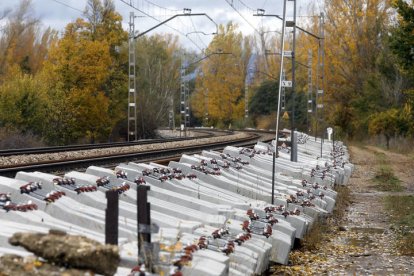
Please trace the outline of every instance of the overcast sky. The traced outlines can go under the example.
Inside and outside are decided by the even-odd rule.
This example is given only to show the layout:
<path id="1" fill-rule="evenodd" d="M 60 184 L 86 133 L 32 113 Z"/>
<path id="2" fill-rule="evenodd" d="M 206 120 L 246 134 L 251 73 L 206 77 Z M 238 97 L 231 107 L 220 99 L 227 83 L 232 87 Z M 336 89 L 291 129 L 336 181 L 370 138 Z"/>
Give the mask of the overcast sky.
<path id="1" fill-rule="evenodd" d="M 250 34 L 255 32 L 254 28 L 259 29 L 262 25 L 269 30 L 274 30 L 279 29 L 282 21 L 272 18 L 253 17 L 256 9 L 265 9 L 267 14 L 281 14 L 283 0 L 175 0 L 131 0 L 134 6 L 140 10 L 162 21 L 178 13 L 182 13 L 183 8 L 188 8 L 192 9 L 192 13 L 207 13 L 217 24 L 230 22 L 230 20 L 238 24 L 241 31 L 245 34 Z M 66 24 L 74 20 L 78 17 L 82 16 L 82 12 L 85 8 L 87 0 L 32 0 L 35 14 L 42 22 L 45 27 L 50 26 L 62 32 Z M 172 28 L 164 27 L 157 28 L 154 32 L 171 33 L 179 35 L 181 43 L 188 47 L 197 51 L 206 47 L 213 36 L 194 32 L 203 32 L 207 34 L 215 32 L 216 26 L 205 17 L 180 17 L 172 20 L 168 25 Z M 134 9 L 120 0 L 114 0 L 117 11 L 122 15 L 124 28 L 128 29 L 129 14 L 132 10 L 138 16 L 135 20 L 136 30 L 143 31 L 157 24 L 157 21 L 147 16 Z M 298 15 L 308 15 L 307 7 L 310 2 L 323 2 L 320 0 L 297 0 L 298 6 Z M 9 8 L 15 8 L 19 2 L 18 0 L 0 0 L 0 12 Z M 234 7 L 243 15 L 241 16 L 232 8 L 228 2 L 233 2 Z M 288 6 L 288 16 L 292 16 L 291 10 Z M 292 2 L 288 0 L 288 5 L 292 6 Z"/>

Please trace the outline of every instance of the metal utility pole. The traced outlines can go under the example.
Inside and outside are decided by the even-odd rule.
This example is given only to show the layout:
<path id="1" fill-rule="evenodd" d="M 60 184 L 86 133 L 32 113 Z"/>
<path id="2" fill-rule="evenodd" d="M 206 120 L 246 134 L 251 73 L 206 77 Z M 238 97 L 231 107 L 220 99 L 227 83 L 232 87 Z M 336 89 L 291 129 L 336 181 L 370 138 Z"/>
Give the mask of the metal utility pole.
<path id="1" fill-rule="evenodd" d="M 308 92 L 307 111 L 307 131 L 309 135 L 310 133 L 310 128 L 311 130 L 310 123 L 311 115 L 313 112 L 313 93 L 312 66 L 312 51 L 310 50 L 308 50 Z"/>
<path id="2" fill-rule="evenodd" d="M 319 38 L 320 36 L 318 47 L 318 52 L 317 79 L 316 86 L 317 84 L 316 103 L 316 109 L 315 113 L 316 121 L 315 140 L 316 142 L 316 137 L 318 133 L 318 124 L 320 124 L 321 132 L 321 152 L 320 156 L 322 157 L 323 138 L 324 132 L 322 124 L 323 116 L 323 110 L 324 106 L 323 102 L 324 90 L 324 14 L 321 12 L 319 22 Z"/>
<path id="3" fill-rule="evenodd" d="M 128 43 L 129 45 L 129 78 L 128 83 L 129 88 L 128 93 L 128 136 L 127 140 L 130 141 L 130 136 L 134 136 L 134 140 L 138 140 L 137 126 L 136 89 L 136 82 L 135 51 L 135 40 L 142 36 L 143 36 L 161 26 L 178 17 L 201 16 L 205 17 L 215 24 L 216 28 L 216 34 L 218 31 L 218 26 L 211 17 L 204 13 L 198 13 L 192 14 L 190 9 L 184 9 L 182 14 L 177 14 L 165 20 L 145 31 L 135 35 L 135 26 L 134 21 L 135 17 L 133 12 L 130 12 L 129 33 Z M 132 1 L 120 0 L 122 2 L 141 12 L 139 9 L 132 4 Z M 141 119 L 142 131 L 144 135 L 143 115 L 142 104 L 141 107 Z M 187 108 L 188 116 L 189 119 L 189 108 Z"/>
<path id="4" fill-rule="evenodd" d="M 208 103 L 209 105 L 208 98 L 209 100 L 208 94 L 209 92 L 207 87 L 204 91 L 204 100 L 205 104 L 204 108 L 205 108 L 204 112 L 205 116 L 205 126 L 208 126 L 209 115 L 208 110 Z"/>
<path id="5" fill-rule="evenodd" d="M 285 111 L 286 99 L 286 88 L 283 86 L 281 90 L 281 111 Z M 286 74 L 285 70 L 283 70 L 283 74 L 282 79 L 285 80 L 286 80 Z"/>
<path id="6" fill-rule="evenodd" d="M 137 125 L 137 111 L 136 104 L 137 100 L 136 95 L 136 83 L 135 60 L 135 22 L 134 24 L 135 19 L 134 12 L 130 12 L 129 27 L 129 36 L 128 40 L 129 52 L 129 59 L 128 92 L 128 135 L 127 139 L 129 142 L 132 136 L 134 141 L 138 140 Z"/>
<path id="7" fill-rule="evenodd" d="M 174 98 L 175 97 L 171 96 L 171 108 L 169 112 L 169 127 L 171 130 L 175 130 L 175 122 L 174 105 Z"/>
<path id="8" fill-rule="evenodd" d="M 295 75 L 296 61 L 295 63 L 296 49 L 296 0 L 290 0 L 288 1 L 293 1 L 293 30 L 292 51 L 292 87 L 291 94 L 292 92 L 291 101 L 292 105 L 291 120 L 291 161 L 293 162 L 297 162 L 297 144 L 295 130 L 295 85 L 296 87 Z"/>
<path id="9" fill-rule="evenodd" d="M 282 86 L 289 86 L 289 82 L 283 80 L 283 75 L 284 61 L 285 53 L 284 48 L 285 40 L 286 18 L 286 4 L 287 0 L 283 0 L 283 14 L 282 21 L 283 21 L 282 25 L 281 46 L 281 55 L 280 64 L 279 81 L 278 102 L 277 108 L 276 129 L 276 137 L 275 149 L 276 157 L 278 157 L 278 151 L 279 131 L 280 109 L 281 103 L 281 94 Z"/>
<path id="10" fill-rule="evenodd" d="M 280 83 L 279 87 L 278 114 L 280 111 L 281 92 L 282 87 L 285 88 L 292 88 L 292 107 L 290 119 L 291 119 L 291 161 L 297 162 L 297 148 L 295 134 L 295 72 L 296 62 L 295 58 L 296 40 L 296 30 L 297 28 L 307 33 L 311 34 L 304 29 L 296 26 L 296 0 L 286 0 L 293 3 L 293 8 L 294 12 L 293 21 L 286 21 L 286 11 L 284 11 L 284 15 L 282 19 L 279 15 L 269 14 L 263 14 L 266 12 L 262 9 L 258 9 L 256 14 L 253 16 L 270 16 L 275 17 L 283 21 L 282 33 L 281 56 L 281 67 L 279 83 Z M 283 61 L 284 57 L 288 57 L 292 59 L 292 80 L 283 80 Z M 289 51 L 285 51 L 284 47 L 284 43 L 286 28 L 294 28 L 291 32 L 293 34 L 292 41 L 292 49 Z M 276 123 L 276 130 L 278 133 L 279 123 L 279 116 Z M 284 1 L 284 9 L 286 9 L 286 1 Z M 278 134 L 276 134 L 276 142 L 278 142 Z M 277 146 L 275 150 L 277 153 Z"/>
<path id="11" fill-rule="evenodd" d="M 183 129 L 184 133 L 184 136 L 186 136 L 186 132 L 187 128 L 189 125 L 189 115 L 188 96 L 189 92 L 188 83 L 185 79 L 187 66 L 185 65 L 186 61 L 184 60 L 181 65 L 180 74 L 180 83 L 181 81 L 180 88 L 180 133 Z"/>
<path id="12" fill-rule="evenodd" d="M 245 118 L 247 121 L 248 115 L 249 117 L 248 102 L 248 78 L 246 75 L 245 84 L 245 93 L 244 97 L 245 101 Z"/>
<path id="13" fill-rule="evenodd" d="M 283 76 L 284 54 L 285 33 L 286 23 L 286 1 L 288 0 L 284 0 L 283 9 L 283 17 L 281 41 L 281 56 L 280 65 L 279 80 L 278 103 L 277 107 L 276 130 L 275 148 L 273 156 L 272 173 L 272 196 L 271 203 L 274 204 L 275 174 L 275 160 L 278 156 L 278 152 L 279 130 L 279 122 L 280 114 L 281 96 L 282 82 Z"/>
<path id="14" fill-rule="evenodd" d="M 293 32 L 295 36 L 296 28 L 307 34 L 319 40 L 319 42 L 322 38 L 296 25 L 296 0 L 288 0 L 290 1 L 294 1 L 294 21 L 286 22 L 286 0 L 284 0 L 283 13 L 283 18 L 278 15 L 272 14 L 265 14 L 265 10 L 259 8 L 254 16 L 268 16 L 275 17 L 283 21 L 282 29 L 282 33 L 281 54 L 279 83 L 278 102 L 276 124 L 276 134 L 275 153 L 273 156 L 273 169 L 275 162 L 275 155 L 278 156 L 278 143 L 279 139 L 278 135 L 279 129 L 280 105 L 281 101 L 281 86 L 288 87 L 292 87 L 293 85 L 292 81 L 282 80 L 283 76 L 282 77 L 283 71 L 283 62 L 285 54 L 289 54 L 289 52 L 285 52 L 284 49 L 285 27 L 286 28 L 288 22 L 290 27 L 295 27 Z M 274 168 L 272 174 L 272 205 L 274 201 Z M 293 55 L 291 56 L 293 59 L 295 54 L 293 50 L 291 53 Z M 294 61 L 292 70 L 294 70 L 296 61 Z M 295 132 L 292 126 L 292 134 Z M 296 141 L 293 138 L 292 141 Z M 293 144 L 292 147 L 293 150 Z"/>

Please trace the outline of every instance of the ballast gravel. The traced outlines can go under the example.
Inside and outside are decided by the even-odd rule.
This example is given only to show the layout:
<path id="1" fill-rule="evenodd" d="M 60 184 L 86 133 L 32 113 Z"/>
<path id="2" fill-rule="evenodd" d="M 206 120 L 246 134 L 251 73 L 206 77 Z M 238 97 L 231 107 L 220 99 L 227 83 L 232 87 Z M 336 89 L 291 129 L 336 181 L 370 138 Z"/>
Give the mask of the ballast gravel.
<path id="1" fill-rule="evenodd" d="M 230 135 L 217 136 L 209 138 L 194 139 L 190 140 L 169 142 L 122 147 L 118 147 L 86 150 L 52 153 L 43 154 L 17 155 L 0 157 L 0 167 L 6 167 L 49 161 L 70 160 L 88 158 L 111 155 L 114 154 L 126 154 L 158 150 L 162 150 L 186 146 L 199 145 L 213 143 L 224 142 L 237 139 L 245 138 L 250 135 L 247 133 L 240 132 Z"/>

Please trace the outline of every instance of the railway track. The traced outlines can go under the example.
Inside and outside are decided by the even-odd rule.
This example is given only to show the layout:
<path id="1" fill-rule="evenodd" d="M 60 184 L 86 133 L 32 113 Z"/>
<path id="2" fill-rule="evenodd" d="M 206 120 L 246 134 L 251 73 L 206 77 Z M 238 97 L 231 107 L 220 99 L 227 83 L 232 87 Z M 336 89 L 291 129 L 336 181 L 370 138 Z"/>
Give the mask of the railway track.
<path id="1" fill-rule="evenodd" d="M 179 146 L 175 143 L 168 144 L 171 142 L 183 141 L 181 140 L 171 140 L 157 141 L 157 143 L 166 143 L 164 148 L 157 147 L 154 149 L 126 152 L 118 151 L 114 153 L 105 153 L 94 156 L 85 156 L 69 158 L 67 157 L 57 160 L 47 160 L 32 162 L 4 165 L 0 165 L 0 175 L 7 176 L 12 176 L 19 171 L 36 171 L 51 172 L 59 170 L 83 169 L 91 165 L 108 166 L 128 161 L 133 161 L 146 162 L 160 160 L 169 160 L 178 158 L 183 154 L 192 154 L 200 152 L 203 150 L 220 150 L 230 145 L 237 146 L 244 146 L 246 147 L 254 145 L 259 139 L 263 140 L 264 133 L 247 132 L 245 137 L 234 139 L 226 139 L 222 141 L 217 141 L 209 142 L 209 139 L 202 139 L 203 143 L 190 143 L 190 145 L 181 145 Z M 43 149 L 35 154 L 49 154 L 59 152 L 63 154 L 62 147 L 58 147 L 58 151 Z M 85 146 L 78 149 L 69 146 L 69 151 L 86 150 Z M 102 147 L 97 147 L 104 152 L 106 148 L 113 148 L 113 146 L 109 147 Z M 203 136 L 205 138 L 213 136 L 211 134 Z M 151 144 L 148 143 L 144 144 L 138 144 L 141 146 Z M 196 140 L 194 141 L 200 141 L 200 136 Z M 127 147 L 133 146 L 128 143 Z M 121 147 L 118 143 L 118 147 Z"/>
<path id="2" fill-rule="evenodd" d="M 14 149 L 10 149 L 0 150 L 0 156 L 8 156 L 28 154 L 40 154 L 62 152 L 97 149 L 119 147 L 125 147 L 150 144 L 161 143 L 176 141 L 181 141 L 190 140 L 196 138 L 207 138 L 212 137 L 218 134 L 223 135 L 232 133 L 228 131 L 223 131 L 191 130 L 201 135 L 194 137 L 187 137 L 165 138 L 143 140 L 127 142 L 100 143 L 96 144 L 69 145 L 65 146 L 46 147 L 28 148 Z"/>

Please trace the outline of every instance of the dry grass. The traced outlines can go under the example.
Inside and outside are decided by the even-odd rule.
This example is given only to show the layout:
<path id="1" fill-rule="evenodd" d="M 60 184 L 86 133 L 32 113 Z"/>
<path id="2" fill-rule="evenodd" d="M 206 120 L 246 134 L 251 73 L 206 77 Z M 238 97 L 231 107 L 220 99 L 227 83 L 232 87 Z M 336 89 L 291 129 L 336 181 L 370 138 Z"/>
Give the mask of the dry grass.
<path id="1" fill-rule="evenodd" d="M 407 196 L 389 196 L 385 198 L 385 203 L 386 209 L 390 212 L 392 221 L 395 229 L 399 236 L 398 247 L 401 254 L 406 255 L 414 256 L 414 195 L 409 195 Z"/>
<path id="2" fill-rule="evenodd" d="M 256 128 L 259 129 L 269 129 L 274 128 L 276 123 L 275 118 L 275 114 L 274 116 L 270 115 L 261 115 L 263 116 L 259 116 L 256 120 Z"/>
<path id="3" fill-rule="evenodd" d="M 331 232 L 331 231 L 339 226 L 338 224 L 344 215 L 347 208 L 351 202 L 351 193 L 348 187 L 344 186 L 339 186 L 335 189 L 338 193 L 336 200 L 335 208 L 333 212 L 332 216 L 327 219 L 322 219 L 314 223 L 312 228 L 306 235 L 303 242 L 303 249 L 311 251 L 313 250 L 317 250 L 326 239 L 326 234 Z"/>
<path id="4" fill-rule="evenodd" d="M 377 160 L 378 169 L 373 179 L 373 181 L 377 184 L 376 187 L 378 190 L 383 191 L 398 192 L 403 191 L 403 187 L 400 180 L 396 177 L 391 167 L 390 166 L 389 161 L 384 153 L 374 152 Z"/>
<path id="5" fill-rule="evenodd" d="M 329 226 L 327 220 L 319 220 L 313 224 L 313 226 L 309 232 L 306 235 L 303 240 L 302 246 L 301 250 L 312 251 L 317 250 L 319 249 L 321 244 L 325 239 L 325 235 L 329 229 Z"/>
<path id="6" fill-rule="evenodd" d="M 4 128 L 0 128 L 0 149 L 13 149 L 22 148 L 39 147 L 44 146 L 44 144 L 39 138 L 34 135 L 30 133 L 21 133 L 17 131 L 13 130 L 9 130 Z"/>

